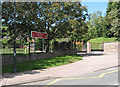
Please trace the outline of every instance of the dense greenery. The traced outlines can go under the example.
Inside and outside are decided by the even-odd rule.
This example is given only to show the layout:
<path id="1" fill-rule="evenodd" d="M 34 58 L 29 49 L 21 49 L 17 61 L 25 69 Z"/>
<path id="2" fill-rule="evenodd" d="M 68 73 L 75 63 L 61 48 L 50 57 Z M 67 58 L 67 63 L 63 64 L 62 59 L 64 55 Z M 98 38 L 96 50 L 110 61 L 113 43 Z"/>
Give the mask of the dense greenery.
<path id="1" fill-rule="evenodd" d="M 6 46 L 4 49 L 4 46 L 1 50 L 0 48 L 0 53 L 2 53 L 2 55 L 9 55 L 7 56 L 11 55 L 14 55 L 14 49 L 7 48 L 10 46 Z M 29 53 L 29 49 L 27 48 L 16 48 L 16 51 L 17 55 L 28 55 Z M 33 51 L 31 48 L 30 53 L 34 53 L 34 49 Z M 35 53 L 40 53 L 40 51 L 36 51 Z M 25 45 L 25 47 L 26 47 L 26 46 Z"/>
<path id="2" fill-rule="evenodd" d="M 108 7 L 106 17 L 106 21 L 105 19 L 106 23 L 106 28 L 107 36 L 112 37 L 114 36 L 115 37 L 119 38 L 120 28 L 120 1 L 116 2 L 110 2 L 108 3 Z"/>
<path id="3" fill-rule="evenodd" d="M 81 5 L 81 2 L 35 2 L 17 2 L 16 5 L 16 19 L 17 31 L 16 40 L 19 40 L 18 43 L 26 43 L 26 39 L 31 37 L 30 35 L 32 30 L 33 31 L 46 32 L 48 33 L 48 39 L 44 41 L 45 43 L 45 45 L 48 49 L 50 43 L 59 40 L 57 39 L 68 38 L 73 41 L 75 40 L 80 41 L 88 41 L 88 40 L 100 37 L 117 37 L 118 40 L 119 36 L 120 26 L 119 20 L 120 22 L 120 1 L 116 2 L 109 2 L 105 17 L 102 16 L 102 12 L 98 11 L 97 12 L 92 14 L 88 14 L 87 7 Z M 14 31 L 14 23 L 15 25 L 14 16 L 14 3 L 10 2 L 3 2 L 2 5 L 2 22 L 3 26 L 8 26 L 2 28 L 2 37 L 9 36 L 11 37 L 7 40 L 3 40 L 3 44 L 9 43 L 9 42 L 13 43 Z M 41 43 L 42 45 L 42 40 L 38 39 L 36 42 L 37 43 Z M 41 48 L 35 48 L 38 49 L 43 49 Z M 88 19 L 88 21 L 85 20 Z M 38 44 L 37 44 L 38 46 L 40 45 Z"/>
<path id="4" fill-rule="evenodd" d="M 91 39 L 87 42 L 95 43 L 93 42 L 97 43 L 96 42 L 101 43 L 104 42 L 102 43 L 107 42 L 113 42 L 118 41 L 116 39 L 118 38 L 113 37 L 109 38 L 99 37 L 100 38 Z"/>
<path id="5" fill-rule="evenodd" d="M 87 42 L 91 42 L 91 49 L 94 50 L 103 50 L 103 45 L 101 45 L 105 42 L 113 42 L 117 41 L 117 38 L 115 37 L 108 38 L 102 37 L 97 38 L 91 39 Z"/>
<path id="6" fill-rule="evenodd" d="M 101 12 L 99 11 L 97 11 L 97 12 L 90 15 L 89 14 L 90 19 L 87 23 L 88 29 L 88 33 L 86 34 L 88 39 L 91 39 L 99 37 L 117 37 L 117 39 L 119 39 L 120 27 L 120 1 L 116 2 L 110 2 L 108 3 L 108 7 L 106 12 L 106 16 L 104 17 L 103 17 Z"/>
<path id="7" fill-rule="evenodd" d="M 90 19 L 88 23 L 87 22 L 88 30 L 88 37 L 89 39 L 94 38 L 100 37 L 104 36 L 104 30 L 105 32 L 104 24 L 105 20 L 104 22 L 104 17 L 102 15 L 101 11 L 97 11 L 97 12 L 91 15 L 90 14 Z"/>
<path id="8" fill-rule="evenodd" d="M 82 59 L 83 58 L 78 55 L 65 55 L 67 56 L 53 57 L 55 58 L 42 59 L 30 61 L 22 63 L 17 63 L 17 72 L 28 71 L 29 70 L 42 69 L 50 67 L 58 66 L 63 65 L 70 63 L 73 63 L 74 62 Z M 3 66 L 2 71 L 4 73 L 13 73 L 13 65 L 5 65 L 7 66 Z"/>
<path id="9" fill-rule="evenodd" d="M 21 42 L 24 42 L 26 38 L 30 37 L 31 31 L 35 31 L 46 32 L 48 33 L 47 45 L 49 48 L 49 41 L 53 39 L 60 38 L 69 37 L 73 39 L 81 39 L 87 30 L 85 22 L 87 15 L 87 8 L 81 5 L 81 3 L 79 2 L 72 3 L 72 2 L 34 2 L 17 2 L 16 5 L 16 15 L 17 35 L 16 34 L 17 40 L 21 40 Z M 10 40 L 13 41 L 14 33 L 13 35 L 14 29 L 14 23 L 15 25 L 14 16 L 14 3 L 10 2 L 3 2 L 2 7 L 2 12 L 3 26 L 7 26 L 8 27 L 7 30 L 8 36 L 10 36 Z M 3 33 L 3 37 L 5 36 Z M 4 32 L 4 29 L 3 30 Z"/>

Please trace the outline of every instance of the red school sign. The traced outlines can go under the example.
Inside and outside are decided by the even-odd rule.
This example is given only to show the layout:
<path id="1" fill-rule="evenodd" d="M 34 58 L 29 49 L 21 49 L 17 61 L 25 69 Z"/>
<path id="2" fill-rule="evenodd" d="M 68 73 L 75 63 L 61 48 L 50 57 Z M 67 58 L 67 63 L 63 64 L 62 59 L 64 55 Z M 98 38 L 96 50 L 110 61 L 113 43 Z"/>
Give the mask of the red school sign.
<path id="1" fill-rule="evenodd" d="M 36 38 L 48 39 L 47 38 L 47 33 L 40 32 L 32 31 L 31 32 L 31 37 Z"/>

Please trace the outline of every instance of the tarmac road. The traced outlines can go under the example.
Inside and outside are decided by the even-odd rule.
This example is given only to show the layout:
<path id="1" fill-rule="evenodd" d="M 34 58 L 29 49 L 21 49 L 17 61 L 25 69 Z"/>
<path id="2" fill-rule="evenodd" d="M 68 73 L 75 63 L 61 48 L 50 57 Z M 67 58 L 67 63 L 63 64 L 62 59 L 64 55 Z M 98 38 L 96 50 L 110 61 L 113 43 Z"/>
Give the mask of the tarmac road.
<path id="1" fill-rule="evenodd" d="M 21 85 L 118 85 L 118 72 L 120 72 L 120 66 L 119 68 L 115 67 L 116 68 L 112 68 L 104 70 L 99 71 L 92 73 L 87 74 L 79 76 L 70 77 L 66 78 L 63 78 L 51 80 L 36 82 L 24 84 Z"/>

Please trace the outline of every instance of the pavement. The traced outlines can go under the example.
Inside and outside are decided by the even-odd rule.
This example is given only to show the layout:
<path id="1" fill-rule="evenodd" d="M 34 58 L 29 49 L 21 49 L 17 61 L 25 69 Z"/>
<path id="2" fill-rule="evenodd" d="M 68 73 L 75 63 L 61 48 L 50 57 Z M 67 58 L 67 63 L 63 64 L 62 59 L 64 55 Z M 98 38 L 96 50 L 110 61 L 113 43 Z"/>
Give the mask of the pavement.
<path id="1" fill-rule="evenodd" d="M 70 64 L 58 66 L 56 67 L 52 67 L 45 69 L 40 69 L 36 70 L 28 71 L 17 73 L 5 74 L 0 82 L 3 84 L 1 85 L 16 85 L 28 83 L 40 81 L 47 80 L 62 78 L 70 77 L 73 76 L 82 75 L 90 73 L 104 69 L 110 68 L 113 67 L 118 66 L 118 53 L 116 52 L 93 52 L 90 54 L 82 53 L 78 53 L 78 55 L 83 56 L 83 60 L 78 61 Z"/>

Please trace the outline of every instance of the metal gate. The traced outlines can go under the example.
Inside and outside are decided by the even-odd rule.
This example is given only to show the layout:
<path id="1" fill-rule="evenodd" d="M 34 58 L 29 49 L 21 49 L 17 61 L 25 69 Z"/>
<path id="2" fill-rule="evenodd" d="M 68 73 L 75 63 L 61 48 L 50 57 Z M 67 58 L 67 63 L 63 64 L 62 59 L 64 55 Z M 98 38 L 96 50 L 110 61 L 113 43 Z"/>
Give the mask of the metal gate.
<path id="1" fill-rule="evenodd" d="M 104 43 L 91 43 L 91 51 L 104 51 Z"/>
<path id="2" fill-rule="evenodd" d="M 87 43 L 85 42 L 82 43 L 74 44 L 75 49 L 76 47 L 77 52 L 86 52 L 87 50 Z"/>

